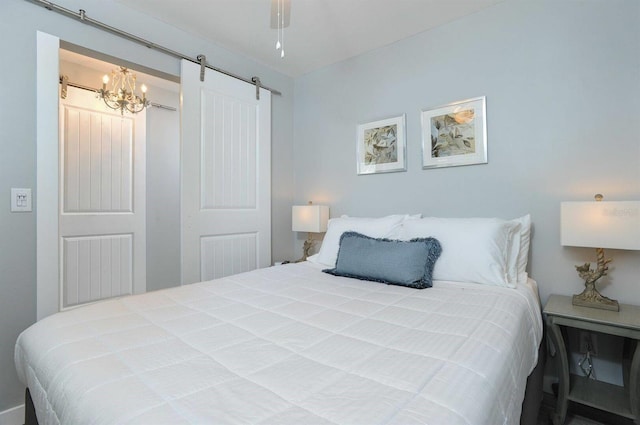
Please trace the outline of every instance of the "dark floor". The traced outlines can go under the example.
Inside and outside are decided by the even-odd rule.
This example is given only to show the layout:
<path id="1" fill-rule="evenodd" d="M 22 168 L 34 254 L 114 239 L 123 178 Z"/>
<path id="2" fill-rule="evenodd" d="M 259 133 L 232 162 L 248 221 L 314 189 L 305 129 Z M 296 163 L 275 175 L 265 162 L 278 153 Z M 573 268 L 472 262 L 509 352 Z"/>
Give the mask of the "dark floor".
<path id="1" fill-rule="evenodd" d="M 605 412 L 598 409 L 588 407 L 580 404 L 570 403 L 566 418 L 565 425 L 631 425 L 635 424 L 632 420 L 616 415 Z M 550 419 L 551 413 L 555 411 L 555 398 L 549 394 L 545 393 L 543 401 L 539 412 L 537 425 L 551 425 L 552 423 Z"/>
<path id="2" fill-rule="evenodd" d="M 565 425 L 606 425 L 611 423 L 600 422 L 577 415 L 573 415 L 569 413 L 566 420 Z M 537 425 L 551 425 L 550 415 L 554 410 L 551 406 L 543 404 L 540 410 L 538 417 Z"/>

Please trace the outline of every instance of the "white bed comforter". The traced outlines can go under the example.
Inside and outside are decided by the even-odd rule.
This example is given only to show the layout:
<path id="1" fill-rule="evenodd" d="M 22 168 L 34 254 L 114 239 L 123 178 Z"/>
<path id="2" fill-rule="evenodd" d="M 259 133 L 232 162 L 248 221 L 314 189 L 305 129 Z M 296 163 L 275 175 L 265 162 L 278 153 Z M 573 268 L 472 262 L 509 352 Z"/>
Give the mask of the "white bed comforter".
<path id="1" fill-rule="evenodd" d="M 542 329 L 539 305 L 533 290 L 525 285 L 515 289 L 436 281 L 433 288 L 418 290 L 332 276 L 320 272 L 318 265 L 302 263 L 268 268 L 217 280 L 102 302 L 48 317 L 23 332 L 16 343 L 15 360 L 21 381 L 30 388 L 40 424 L 224 424 L 228 423 L 289 424 L 518 424 L 527 377 L 536 364 Z"/>

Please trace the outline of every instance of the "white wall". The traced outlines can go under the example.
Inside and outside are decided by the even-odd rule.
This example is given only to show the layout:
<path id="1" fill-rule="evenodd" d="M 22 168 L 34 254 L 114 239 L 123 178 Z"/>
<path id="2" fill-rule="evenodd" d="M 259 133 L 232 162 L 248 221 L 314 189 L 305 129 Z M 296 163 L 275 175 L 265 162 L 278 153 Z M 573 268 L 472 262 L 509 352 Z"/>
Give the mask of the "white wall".
<path id="1" fill-rule="evenodd" d="M 0 49 L 4 66 L 0 67 L 0 147 L 0 201 L 0 235 L 0 412 L 23 402 L 23 388 L 16 376 L 13 360 L 13 351 L 17 335 L 36 320 L 36 297 L 35 256 L 36 238 L 35 213 L 10 214 L 8 200 L 11 187 L 30 187 L 36 190 L 35 146 L 37 128 L 36 121 L 36 31 L 40 30 L 59 37 L 63 40 L 173 75 L 179 75 L 179 61 L 173 58 L 70 19 L 23 0 L 2 0 L 0 4 Z M 207 41 L 200 39 L 124 7 L 114 1 L 56 0 L 56 3 L 75 11 L 84 8 L 89 16 L 193 57 L 205 53 L 209 62 L 219 67 L 247 77 L 259 75 L 264 84 L 282 91 L 283 96 L 274 96 L 272 102 L 272 155 L 274 159 L 272 213 L 272 251 L 274 259 L 292 258 L 293 254 L 290 214 L 292 195 L 292 156 L 293 80 L 243 56 L 225 50 Z"/>
<path id="2" fill-rule="evenodd" d="M 181 254 L 180 250 L 181 242 L 180 233 L 181 229 L 180 218 L 180 139 L 179 94 L 151 86 L 147 95 L 155 102 L 163 105 L 175 107 L 177 111 L 171 111 L 154 107 L 148 108 L 147 115 L 147 231 L 147 291 L 166 288 L 178 285 L 181 279 L 180 270 Z"/>
<path id="3" fill-rule="evenodd" d="M 572 265 L 595 260 L 595 250 L 561 247 L 559 231 L 559 207 L 561 201 L 593 199 L 594 193 L 603 193 L 608 200 L 640 199 L 640 54 L 640 2 L 635 0 L 597 1 L 546 0 L 534 1 L 511 0 L 433 30 L 309 74 L 296 80 L 294 144 L 296 203 L 309 200 L 330 204 L 332 217 L 342 214 L 377 216 L 401 212 L 440 216 L 494 216 L 509 218 L 531 213 L 534 227 L 529 273 L 539 282 L 543 302 L 551 293 L 570 294 L 581 291 L 583 285 Z M 482 95 L 487 99 L 489 164 L 485 165 L 421 170 L 420 110 Z M 408 172 L 356 176 L 356 125 L 407 113 Z M 607 251 L 614 259 L 609 277 L 603 279 L 604 293 L 623 302 L 640 304 L 640 294 L 637 277 L 640 273 L 640 252 Z"/>

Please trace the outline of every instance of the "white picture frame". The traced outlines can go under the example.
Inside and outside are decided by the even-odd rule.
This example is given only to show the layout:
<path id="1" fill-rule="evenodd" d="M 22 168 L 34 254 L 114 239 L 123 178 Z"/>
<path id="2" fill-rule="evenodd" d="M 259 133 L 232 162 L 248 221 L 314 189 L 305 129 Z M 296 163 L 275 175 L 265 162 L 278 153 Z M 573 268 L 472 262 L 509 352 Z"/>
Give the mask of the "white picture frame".
<path id="1" fill-rule="evenodd" d="M 488 164 L 487 149 L 486 98 L 484 96 L 475 98 L 454 102 L 439 107 L 422 110 L 421 116 L 422 132 L 422 147 L 423 169 L 481 164 Z"/>
<path id="2" fill-rule="evenodd" d="M 395 172 L 406 171 L 406 144 L 405 115 L 403 115 L 358 125 L 357 130 L 357 174 L 362 175 L 378 173 Z"/>

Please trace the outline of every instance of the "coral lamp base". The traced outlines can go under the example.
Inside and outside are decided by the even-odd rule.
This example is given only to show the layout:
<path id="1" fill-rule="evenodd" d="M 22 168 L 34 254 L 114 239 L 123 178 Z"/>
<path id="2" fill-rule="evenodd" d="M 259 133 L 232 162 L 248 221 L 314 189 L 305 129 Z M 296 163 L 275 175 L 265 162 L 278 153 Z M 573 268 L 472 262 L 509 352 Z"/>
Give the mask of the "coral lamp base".
<path id="1" fill-rule="evenodd" d="M 594 308 L 615 311 L 619 311 L 619 302 L 603 296 L 595 289 L 586 288 L 581 294 L 573 295 L 572 304 L 578 306 Z"/>

